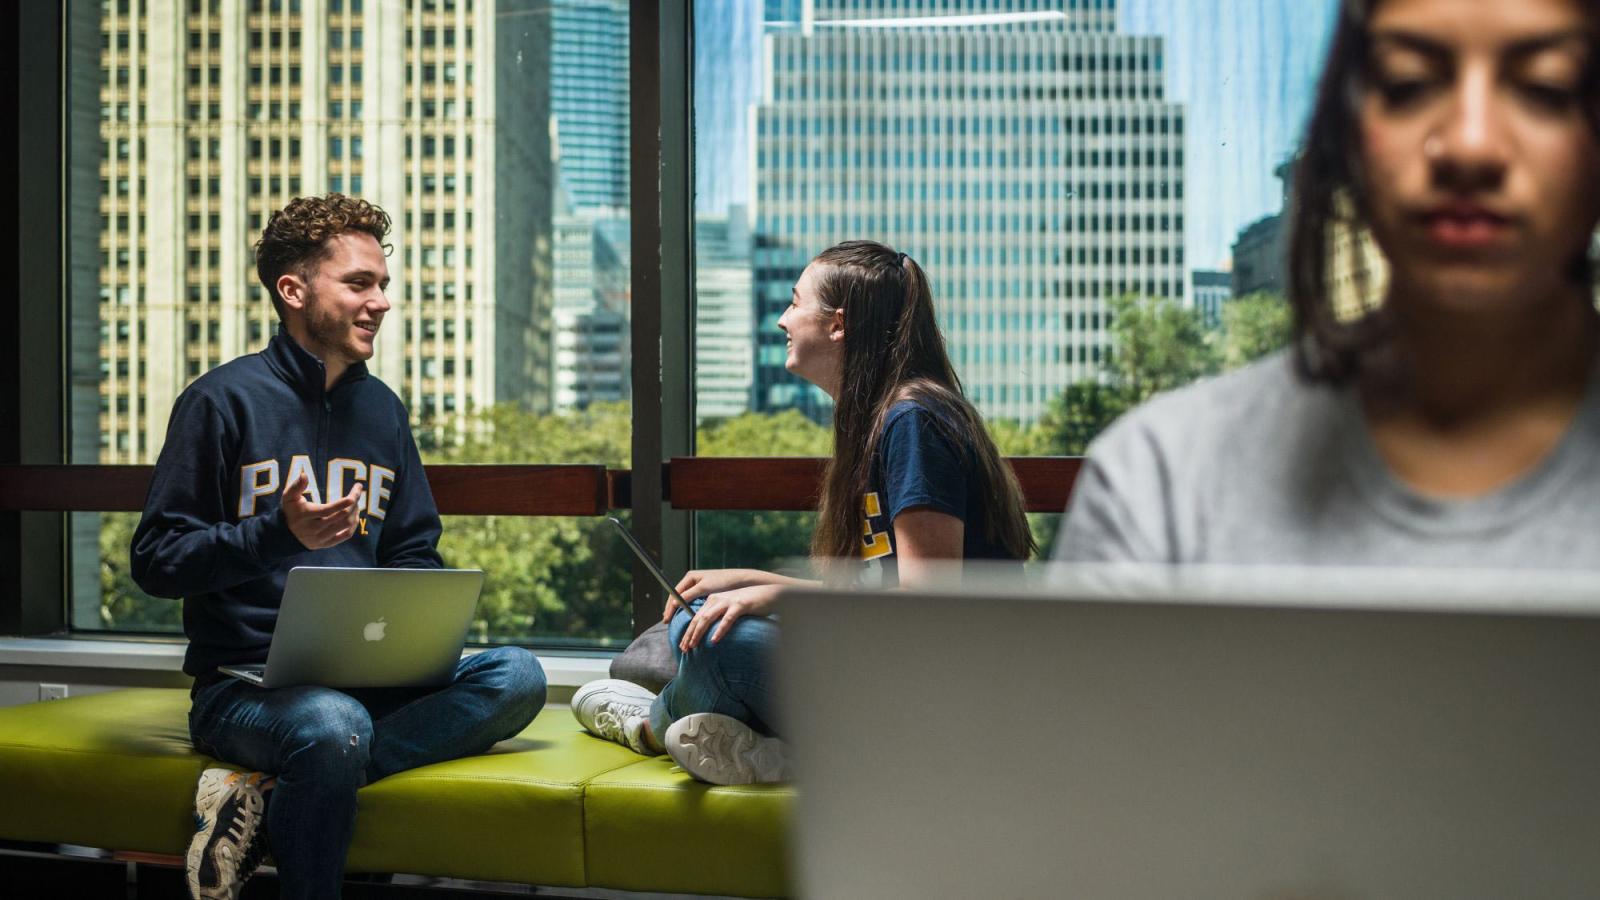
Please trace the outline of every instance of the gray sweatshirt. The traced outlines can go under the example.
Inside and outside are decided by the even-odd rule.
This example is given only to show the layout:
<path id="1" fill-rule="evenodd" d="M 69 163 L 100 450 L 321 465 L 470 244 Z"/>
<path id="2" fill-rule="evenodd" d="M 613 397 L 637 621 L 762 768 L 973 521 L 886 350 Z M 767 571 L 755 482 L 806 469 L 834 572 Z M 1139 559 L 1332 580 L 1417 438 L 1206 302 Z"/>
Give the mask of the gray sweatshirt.
<path id="1" fill-rule="evenodd" d="M 1370 440 L 1354 389 L 1308 385 L 1296 377 L 1286 351 L 1247 367 L 1158 397 L 1122 417 L 1092 443 L 1071 499 L 1054 555 L 1059 561 L 1569 569 L 1600 569 L 1600 365 L 1595 369 L 1579 412 L 1554 450 L 1530 472 L 1501 489 L 1468 500 L 1426 497 L 1395 479 Z"/>

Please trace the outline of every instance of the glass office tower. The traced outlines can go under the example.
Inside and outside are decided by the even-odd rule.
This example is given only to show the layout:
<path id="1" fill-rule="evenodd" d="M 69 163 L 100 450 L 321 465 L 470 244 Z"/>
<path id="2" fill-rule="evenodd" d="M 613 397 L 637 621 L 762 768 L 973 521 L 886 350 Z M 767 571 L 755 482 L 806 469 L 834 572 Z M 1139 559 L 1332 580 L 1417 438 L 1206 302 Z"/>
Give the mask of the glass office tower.
<path id="1" fill-rule="evenodd" d="M 783 371 L 784 336 L 774 328 L 795 279 L 811 256 L 839 240 L 864 237 L 888 242 L 916 259 L 930 274 L 951 354 L 970 396 L 986 416 L 1032 422 L 1069 383 L 1096 375 L 1110 342 L 1108 302 L 1125 294 L 1187 299 L 1184 260 L 1184 109 L 1165 99 L 1162 39 L 1117 32 L 1114 0 L 810 0 L 800 5 L 798 26 L 769 29 L 764 46 L 764 92 L 756 113 L 754 275 L 757 308 L 754 407 L 763 411 L 797 407 L 821 419 L 827 398 Z"/>

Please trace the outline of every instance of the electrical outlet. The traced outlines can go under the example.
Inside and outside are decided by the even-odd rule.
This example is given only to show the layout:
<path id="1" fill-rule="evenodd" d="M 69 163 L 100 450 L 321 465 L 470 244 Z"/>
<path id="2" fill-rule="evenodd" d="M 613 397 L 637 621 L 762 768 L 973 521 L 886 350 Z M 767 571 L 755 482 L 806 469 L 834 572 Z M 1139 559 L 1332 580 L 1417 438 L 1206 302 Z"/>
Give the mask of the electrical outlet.
<path id="1" fill-rule="evenodd" d="M 39 700 L 43 701 L 65 699 L 68 695 L 68 686 L 64 684 L 39 683 Z"/>

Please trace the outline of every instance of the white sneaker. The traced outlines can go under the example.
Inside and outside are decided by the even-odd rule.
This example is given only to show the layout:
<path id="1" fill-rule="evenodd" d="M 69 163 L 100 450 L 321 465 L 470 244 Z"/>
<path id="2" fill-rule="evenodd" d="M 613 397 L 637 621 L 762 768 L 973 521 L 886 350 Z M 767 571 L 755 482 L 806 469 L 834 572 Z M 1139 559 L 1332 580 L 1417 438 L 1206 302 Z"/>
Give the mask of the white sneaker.
<path id="1" fill-rule="evenodd" d="M 617 679 L 603 679 L 590 682 L 577 689 L 571 701 L 571 709 L 578 722 L 591 734 L 626 746 L 640 754 L 654 756 L 660 754 L 645 743 L 644 733 L 655 694 L 640 686 L 628 681 Z"/>
<path id="2" fill-rule="evenodd" d="M 208 768 L 201 774 L 196 795 L 196 832 L 186 855 L 186 879 L 190 896 L 199 900 L 237 900 L 244 883 L 260 864 L 264 843 L 264 799 L 261 787 L 263 776 L 259 773 L 243 773 L 224 768 Z"/>
<path id="3" fill-rule="evenodd" d="M 712 784 L 723 785 L 775 782 L 789 780 L 791 776 L 787 747 L 780 738 L 763 736 L 733 717 L 714 713 L 697 713 L 679 719 L 668 728 L 663 740 L 667 752 L 676 763 L 695 778 Z"/>

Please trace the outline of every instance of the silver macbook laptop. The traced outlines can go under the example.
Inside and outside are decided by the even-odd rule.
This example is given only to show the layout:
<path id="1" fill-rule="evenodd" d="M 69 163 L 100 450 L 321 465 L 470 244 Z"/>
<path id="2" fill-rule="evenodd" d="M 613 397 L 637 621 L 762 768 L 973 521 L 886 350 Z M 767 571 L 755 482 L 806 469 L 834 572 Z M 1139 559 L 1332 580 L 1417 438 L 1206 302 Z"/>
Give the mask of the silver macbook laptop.
<path id="1" fill-rule="evenodd" d="M 371 687 L 434 686 L 449 683 L 459 659 L 484 578 L 480 570 L 383 569 L 296 567 L 289 571 L 266 665 L 223 667 L 218 671 L 267 688 L 307 684 L 344 688 Z"/>
<path id="2" fill-rule="evenodd" d="M 946 593 L 793 591 L 783 602 L 784 630 L 777 671 L 799 786 L 795 858 L 799 895 L 818 898 L 1068 897 L 1103 898 L 1407 898 L 1600 897 L 1600 581 L 1591 577 L 1549 586 L 1523 575 L 1504 580 L 1498 600 L 1475 576 L 1425 577 L 1389 593 L 1369 576 L 1346 598 L 1327 586 L 1341 576 L 1324 570 L 1304 581 L 1310 593 L 1265 582 L 1232 592 L 1223 577 L 1191 592 L 1181 585 L 1106 592 L 961 587 Z"/>

